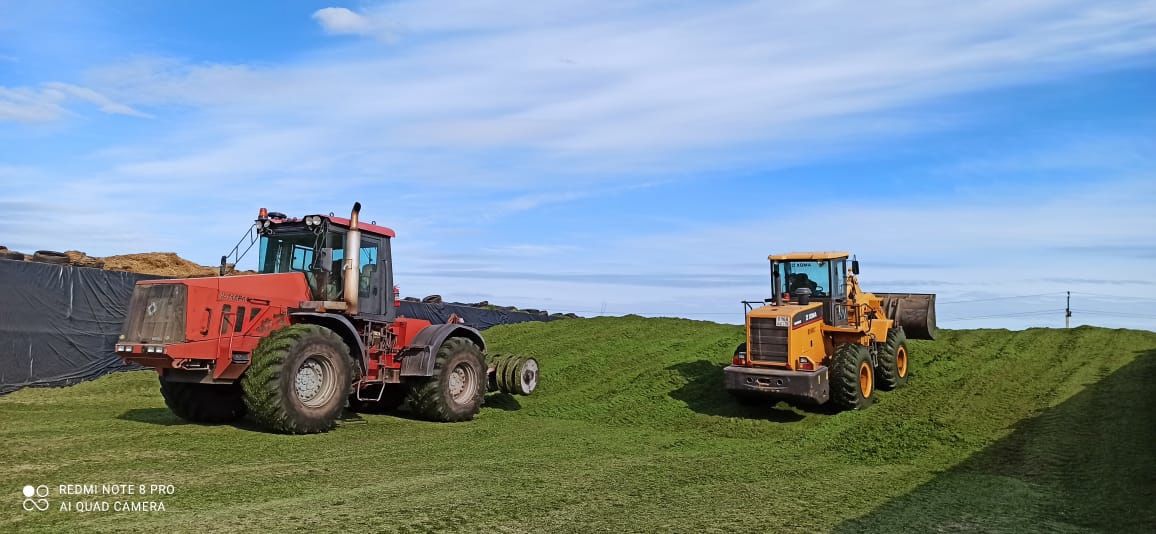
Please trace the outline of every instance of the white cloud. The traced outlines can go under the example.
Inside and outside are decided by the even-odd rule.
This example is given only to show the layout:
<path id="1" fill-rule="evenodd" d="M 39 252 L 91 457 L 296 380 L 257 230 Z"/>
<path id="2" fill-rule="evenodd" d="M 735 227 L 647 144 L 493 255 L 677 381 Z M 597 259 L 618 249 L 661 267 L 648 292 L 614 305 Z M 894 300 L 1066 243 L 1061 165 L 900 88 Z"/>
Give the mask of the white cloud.
<path id="1" fill-rule="evenodd" d="M 122 103 L 113 100 L 91 88 L 56 82 L 49 82 L 36 89 L 25 87 L 8 87 L 0 86 L 0 122 L 5 120 L 30 123 L 55 121 L 71 113 L 64 105 L 70 100 L 78 100 L 94 105 L 101 111 L 107 114 L 131 116 L 141 118 L 151 118 L 151 116 Z"/>
<path id="2" fill-rule="evenodd" d="M 343 7 L 327 7 L 315 11 L 312 16 L 327 33 L 335 35 L 360 35 L 364 36 L 375 35 L 381 37 L 388 38 L 390 25 L 385 21 L 371 18 Z"/>

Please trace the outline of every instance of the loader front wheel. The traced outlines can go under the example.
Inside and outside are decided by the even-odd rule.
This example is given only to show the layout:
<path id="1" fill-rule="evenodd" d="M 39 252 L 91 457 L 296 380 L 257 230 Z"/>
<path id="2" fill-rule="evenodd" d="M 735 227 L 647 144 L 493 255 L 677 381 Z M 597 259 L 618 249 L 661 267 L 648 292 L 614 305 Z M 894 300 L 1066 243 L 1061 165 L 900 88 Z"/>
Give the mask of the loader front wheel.
<path id="1" fill-rule="evenodd" d="M 277 330 L 261 341 L 252 354 L 252 363 L 241 380 L 245 403 L 252 418 L 259 425 L 274 432 L 299 434 L 324 432 L 333 428 L 351 392 L 352 380 L 352 361 L 344 341 L 333 331 L 317 325 L 298 324 Z"/>
<path id="2" fill-rule="evenodd" d="M 897 327 L 890 330 L 885 343 L 880 347 L 878 373 L 878 387 L 883 390 L 892 390 L 905 384 L 908 379 L 908 356 L 906 344 L 906 336 L 902 327 Z"/>
<path id="3" fill-rule="evenodd" d="M 480 411 L 486 388 L 486 369 L 482 352 L 471 340 L 455 337 L 446 340 L 437 351 L 433 375 L 414 386 L 409 400 L 414 411 L 426 419 L 444 422 L 455 422 L 471 420 Z"/>
<path id="4" fill-rule="evenodd" d="M 831 402 L 841 410 L 855 410 L 864 408 L 870 405 L 874 399 L 875 379 L 875 370 L 871 364 L 870 353 L 866 347 L 852 343 L 839 346 L 835 351 L 830 372 Z"/>
<path id="5" fill-rule="evenodd" d="M 216 424 L 233 422 L 243 417 L 246 411 L 240 388 L 235 385 L 218 385 L 167 381 L 162 377 L 160 381 L 160 390 L 166 404 L 175 415 L 189 422 Z"/>

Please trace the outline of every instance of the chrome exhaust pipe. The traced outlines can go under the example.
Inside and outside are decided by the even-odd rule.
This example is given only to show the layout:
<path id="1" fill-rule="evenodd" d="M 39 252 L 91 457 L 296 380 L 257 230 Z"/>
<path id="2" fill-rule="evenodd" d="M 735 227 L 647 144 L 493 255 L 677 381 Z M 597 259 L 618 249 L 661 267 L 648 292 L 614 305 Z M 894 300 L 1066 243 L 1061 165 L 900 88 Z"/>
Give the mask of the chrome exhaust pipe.
<path id="1" fill-rule="evenodd" d="M 359 227 L 359 213 L 361 206 L 359 202 L 355 202 L 350 218 L 349 229 L 345 241 L 345 246 L 343 262 L 343 299 L 346 304 L 346 313 L 350 315 L 358 314 L 360 277 L 359 265 L 361 237 Z"/>

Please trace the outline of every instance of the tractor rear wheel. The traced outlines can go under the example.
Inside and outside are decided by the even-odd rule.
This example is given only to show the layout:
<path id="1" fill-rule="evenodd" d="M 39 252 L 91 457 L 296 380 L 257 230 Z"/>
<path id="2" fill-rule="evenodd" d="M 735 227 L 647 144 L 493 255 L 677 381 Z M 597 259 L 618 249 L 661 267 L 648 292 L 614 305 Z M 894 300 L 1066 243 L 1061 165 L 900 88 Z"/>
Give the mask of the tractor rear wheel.
<path id="1" fill-rule="evenodd" d="M 486 388 L 486 369 L 482 352 L 472 341 L 459 337 L 446 339 L 437 352 L 433 375 L 414 386 L 409 401 L 414 411 L 427 419 L 445 422 L 469 421 L 480 411 Z"/>
<path id="2" fill-rule="evenodd" d="M 297 324 L 276 330 L 260 342 L 252 355 L 252 363 L 241 379 L 245 403 L 251 416 L 260 426 L 276 432 L 300 434 L 324 432 L 333 428 L 350 394 L 352 387 L 352 362 L 348 348 L 342 339 L 333 331 L 317 325 Z"/>
<path id="3" fill-rule="evenodd" d="M 870 353 L 866 347 L 851 342 L 840 346 L 836 349 L 829 374 L 830 386 L 830 399 L 837 408 L 844 410 L 854 410 L 864 408 L 872 404 L 875 386 L 875 370 L 871 364 Z"/>
<path id="4" fill-rule="evenodd" d="M 244 416 L 246 409 L 240 388 L 235 384 L 223 385 L 177 382 L 167 381 L 161 377 L 160 382 L 160 390 L 166 404 L 173 413 L 184 420 L 197 423 L 226 423 L 235 421 Z"/>
<path id="5" fill-rule="evenodd" d="M 878 387 L 883 390 L 891 390 L 903 385 L 908 381 L 908 358 L 905 333 L 902 327 L 897 327 L 889 330 L 885 344 L 880 347 L 878 373 Z"/>

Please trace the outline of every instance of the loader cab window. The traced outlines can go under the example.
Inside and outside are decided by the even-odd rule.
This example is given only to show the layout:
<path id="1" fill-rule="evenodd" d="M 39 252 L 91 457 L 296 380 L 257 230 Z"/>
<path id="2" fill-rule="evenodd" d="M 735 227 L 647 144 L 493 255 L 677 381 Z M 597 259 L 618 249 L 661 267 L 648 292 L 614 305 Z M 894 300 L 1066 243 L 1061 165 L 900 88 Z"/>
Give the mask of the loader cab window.
<path id="1" fill-rule="evenodd" d="M 829 295 L 830 283 L 830 270 L 829 262 L 825 260 L 816 261 L 787 261 L 776 263 L 780 282 L 785 286 L 781 291 L 788 293 L 793 297 L 796 291 L 801 288 L 809 288 L 812 292 L 812 298 L 825 297 Z"/>

